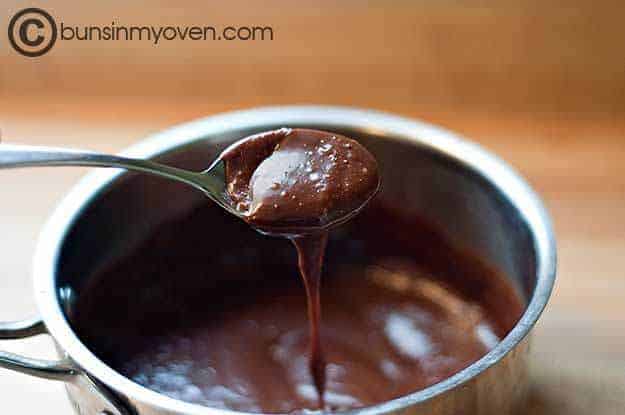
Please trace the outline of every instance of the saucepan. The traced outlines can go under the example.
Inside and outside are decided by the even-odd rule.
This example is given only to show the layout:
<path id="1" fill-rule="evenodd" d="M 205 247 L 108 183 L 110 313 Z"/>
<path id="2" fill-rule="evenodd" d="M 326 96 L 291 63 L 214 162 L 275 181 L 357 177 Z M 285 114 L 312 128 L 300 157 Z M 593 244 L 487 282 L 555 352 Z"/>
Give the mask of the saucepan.
<path id="1" fill-rule="evenodd" d="M 125 152 L 127 156 L 157 160 L 178 167 L 199 171 L 222 150 L 238 138 L 257 132 L 282 127 L 305 127 L 340 132 L 361 141 L 379 160 L 383 182 L 379 197 L 440 226 L 457 246 L 466 247 L 508 278 L 525 303 L 525 311 L 516 325 L 502 341 L 485 356 L 454 375 L 425 389 L 383 403 L 349 412 L 361 414 L 405 413 L 435 415 L 469 414 L 496 415 L 512 413 L 523 405 L 528 388 L 527 364 L 531 331 L 549 299 L 555 279 L 556 261 L 555 241 L 549 217 L 537 195 L 506 163 L 479 147 L 448 131 L 420 122 L 374 111 L 336 107 L 287 106 L 262 108 L 217 115 L 178 126 L 151 137 Z M 200 203 L 211 203 L 198 192 L 172 182 L 117 170 L 98 170 L 88 175 L 63 200 L 44 228 L 34 255 L 34 290 L 40 318 L 0 324 L 0 338 L 23 338 L 44 334 L 53 337 L 59 357 L 55 362 L 0 352 L 0 367 L 34 376 L 64 382 L 77 414 L 203 415 L 237 413 L 182 402 L 142 387 L 109 367 L 81 342 L 72 327 L 72 305 L 94 271 L 121 257 L 136 245 L 158 224 Z"/>

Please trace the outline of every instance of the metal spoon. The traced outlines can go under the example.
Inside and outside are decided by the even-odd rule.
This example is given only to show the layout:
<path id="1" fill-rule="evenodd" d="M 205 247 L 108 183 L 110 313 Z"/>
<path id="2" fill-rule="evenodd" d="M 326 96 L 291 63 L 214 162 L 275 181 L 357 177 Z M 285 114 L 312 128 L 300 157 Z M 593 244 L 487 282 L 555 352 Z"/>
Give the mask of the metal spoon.
<path id="1" fill-rule="evenodd" d="M 148 160 L 136 159 L 81 150 L 10 144 L 0 144 L 0 169 L 24 167 L 53 166 L 87 166 L 120 168 L 154 175 L 186 184 L 198 189 L 225 210 L 239 218 L 246 220 L 246 213 L 238 210 L 232 205 L 227 193 L 225 174 L 225 163 L 220 155 L 207 169 L 201 172 L 194 172 L 165 165 Z M 362 205 L 349 212 L 336 213 L 319 226 L 274 227 L 266 229 L 255 227 L 256 230 L 264 234 L 286 236 L 291 236 L 321 231 L 332 228 L 346 222 L 354 216 L 369 202 L 368 198 Z"/>
<path id="2" fill-rule="evenodd" d="M 213 201 L 232 214 L 243 219 L 246 215 L 233 207 L 227 197 L 225 178 L 224 163 L 220 157 L 211 164 L 209 168 L 201 172 L 194 172 L 172 167 L 148 160 L 136 159 L 81 150 L 54 148 L 35 146 L 7 144 L 0 144 L 0 169 L 24 167 L 51 166 L 88 166 L 121 168 L 154 175 L 184 183 L 201 191 Z"/>

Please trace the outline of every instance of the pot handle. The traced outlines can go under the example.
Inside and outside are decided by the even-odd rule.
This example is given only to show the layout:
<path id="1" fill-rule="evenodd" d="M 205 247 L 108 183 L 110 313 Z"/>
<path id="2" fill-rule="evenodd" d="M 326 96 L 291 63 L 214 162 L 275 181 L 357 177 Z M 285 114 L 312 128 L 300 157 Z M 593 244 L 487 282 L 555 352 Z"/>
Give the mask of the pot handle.
<path id="1" fill-rule="evenodd" d="M 130 408 L 121 398 L 80 370 L 69 361 L 64 359 L 55 361 L 29 358 L 0 350 L 0 367 L 40 378 L 62 381 L 89 391 L 88 401 L 83 403 L 85 410 L 81 409 L 80 403 L 72 401 L 78 413 L 96 413 L 102 415 L 136 415 L 136 411 Z M 42 318 L 35 318 L 12 322 L 0 322 L 0 339 L 20 339 L 48 333 Z"/>
<path id="2" fill-rule="evenodd" d="M 76 369 L 66 361 L 62 360 L 56 361 L 37 359 L 25 357 L 8 352 L 0 351 L 0 367 L 41 378 L 55 380 L 68 381 L 74 377 L 77 373 Z M 17 339 L 26 338 L 47 333 L 46 327 L 40 317 L 14 322 L 0 323 L 0 339 Z"/>

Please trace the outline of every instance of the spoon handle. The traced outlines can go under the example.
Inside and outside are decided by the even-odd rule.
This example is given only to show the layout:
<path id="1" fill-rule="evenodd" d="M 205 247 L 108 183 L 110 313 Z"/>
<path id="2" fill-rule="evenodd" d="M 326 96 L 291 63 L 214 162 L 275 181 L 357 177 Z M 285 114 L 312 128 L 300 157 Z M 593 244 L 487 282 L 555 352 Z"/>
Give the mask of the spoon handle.
<path id="1" fill-rule="evenodd" d="M 121 168 L 151 174 L 185 183 L 202 191 L 214 200 L 219 197 L 216 193 L 222 185 L 218 177 L 213 177 L 210 172 L 198 173 L 172 167 L 146 160 L 128 158 L 124 157 L 80 150 L 9 144 L 0 144 L 0 169 L 23 167 L 52 166 L 88 166 Z"/>

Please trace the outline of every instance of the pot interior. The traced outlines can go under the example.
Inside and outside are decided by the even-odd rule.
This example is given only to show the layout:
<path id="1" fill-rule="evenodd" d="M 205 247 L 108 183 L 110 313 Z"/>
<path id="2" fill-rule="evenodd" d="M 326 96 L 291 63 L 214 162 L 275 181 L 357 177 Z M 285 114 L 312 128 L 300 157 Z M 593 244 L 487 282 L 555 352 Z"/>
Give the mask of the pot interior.
<path id="1" fill-rule="evenodd" d="M 268 281 L 249 279 L 249 275 L 274 275 L 274 269 L 295 268 L 295 254 L 288 241 L 264 237 L 211 204 L 202 194 L 188 187 L 156 178 L 128 173 L 120 176 L 90 201 L 64 238 L 56 278 L 66 317 L 92 352 L 115 367 L 115 348 L 126 347 L 120 339 L 137 334 L 131 328 L 139 327 L 139 336 L 162 336 L 165 331 L 201 323 L 188 318 L 190 309 L 208 319 L 221 299 L 210 295 L 217 285 L 226 285 L 231 298 Z M 415 143 L 348 129 L 325 128 L 358 140 L 372 152 L 378 161 L 383 182 L 375 202 L 354 221 L 332 233 L 327 254 L 325 273 L 334 275 L 347 265 L 363 268 L 379 266 L 380 258 L 407 258 L 411 264 L 395 263 L 398 268 L 415 266 L 419 271 L 410 273 L 436 277 L 500 316 L 493 323 L 498 338 L 502 338 L 513 328 L 533 293 L 536 260 L 529 229 L 516 208 L 488 181 L 458 162 Z M 156 159 L 170 165 L 198 171 L 207 167 L 220 151 L 237 139 L 262 130 L 233 130 L 225 135 L 205 137 L 186 146 L 162 153 Z M 152 241 L 153 266 L 170 267 L 172 278 L 148 281 L 122 272 L 130 254 L 146 241 L 158 226 L 165 230 L 164 242 Z M 84 319 L 77 311 L 86 298 L 98 307 L 111 307 L 98 321 Z M 106 290 L 98 290 L 106 270 L 117 266 L 122 267 L 118 280 L 108 283 Z M 191 266 L 197 269 L 198 264 L 205 264 L 205 273 L 188 278 Z M 504 294 L 507 286 L 511 286 L 515 297 Z M 94 291 L 99 292 L 97 302 L 90 299 Z M 302 126 L 323 129 L 323 125 Z M 268 125 L 263 130 L 281 127 Z M 144 254 L 143 263 L 151 260 Z"/>

